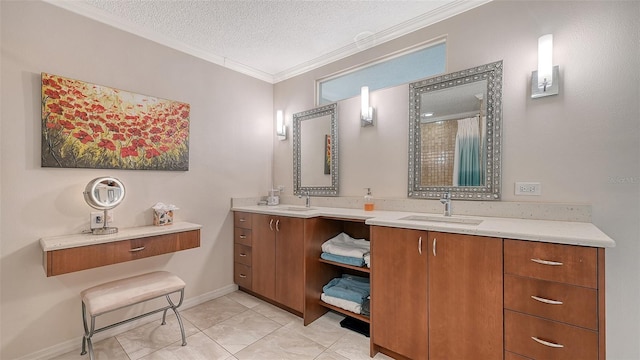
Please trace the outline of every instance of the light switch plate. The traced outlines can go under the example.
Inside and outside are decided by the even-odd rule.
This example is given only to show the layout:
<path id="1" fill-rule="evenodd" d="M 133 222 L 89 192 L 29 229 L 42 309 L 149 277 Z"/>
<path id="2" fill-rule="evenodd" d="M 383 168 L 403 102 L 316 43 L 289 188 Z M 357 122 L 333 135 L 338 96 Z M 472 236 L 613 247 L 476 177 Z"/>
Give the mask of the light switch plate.
<path id="1" fill-rule="evenodd" d="M 91 212 L 90 217 L 90 229 L 93 229 L 103 227 L 104 223 L 104 212 L 100 211 L 101 212 Z"/>

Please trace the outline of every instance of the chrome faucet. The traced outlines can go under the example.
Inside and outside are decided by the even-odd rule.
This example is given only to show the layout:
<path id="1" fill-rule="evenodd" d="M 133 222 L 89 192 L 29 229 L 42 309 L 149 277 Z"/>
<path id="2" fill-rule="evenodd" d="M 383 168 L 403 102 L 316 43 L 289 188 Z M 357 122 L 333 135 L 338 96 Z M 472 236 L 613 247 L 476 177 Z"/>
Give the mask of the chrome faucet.
<path id="1" fill-rule="evenodd" d="M 443 197 L 440 200 L 441 203 L 445 205 L 444 210 L 444 216 L 450 216 L 452 215 L 451 210 L 451 194 L 448 190 L 448 192 L 443 193 Z"/>
<path id="2" fill-rule="evenodd" d="M 306 196 L 305 203 L 305 207 L 310 207 L 310 196 L 308 191 L 300 191 L 298 198 L 302 198 L 303 195 Z"/>

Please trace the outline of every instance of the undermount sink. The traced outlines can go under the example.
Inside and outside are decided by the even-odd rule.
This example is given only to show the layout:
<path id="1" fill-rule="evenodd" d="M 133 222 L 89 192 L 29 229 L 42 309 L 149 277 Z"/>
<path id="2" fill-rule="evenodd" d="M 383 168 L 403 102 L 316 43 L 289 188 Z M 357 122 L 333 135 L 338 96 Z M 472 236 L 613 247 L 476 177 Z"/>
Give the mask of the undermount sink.
<path id="1" fill-rule="evenodd" d="M 466 218 L 451 217 L 437 216 L 415 215 L 405 217 L 398 219 L 401 220 L 415 221 L 434 222 L 447 223 L 467 225 L 478 225 L 483 222 L 483 220 Z"/>
<path id="2" fill-rule="evenodd" d="M 291 207 L 286 207 L 282 208 L 282 210 L 291 211 L 306 211 L 315 210 L 315 208 L 307 207 L 293 206 L 289 206 Z"/>

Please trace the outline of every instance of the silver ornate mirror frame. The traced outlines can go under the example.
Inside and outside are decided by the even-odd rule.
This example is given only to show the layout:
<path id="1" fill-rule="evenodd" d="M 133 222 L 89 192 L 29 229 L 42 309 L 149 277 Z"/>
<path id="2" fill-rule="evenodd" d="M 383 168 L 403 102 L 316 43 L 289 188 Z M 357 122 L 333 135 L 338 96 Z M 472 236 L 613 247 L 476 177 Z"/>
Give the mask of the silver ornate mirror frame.
<path id="1" fill-rule="evenodd" d="M 413 198 L 436 199 L 442 198 L 443 194 L 449 192 L 452 199 L 477 200 L 499 200 L 501 195 L 501 161 L 502 91 L 503 65 L 502 60 L 460 71 L 434 77 L 409 84 L 409 154 L 408 197 Z M 421 181 L 421 133 L 420 129 L 421 121 L 421 103 L 423 94 L 485 80 L 487 81 L 486 98 L 486 145 L 482 150 L 486 151 L 486 164 L 482 186 L 422 186 Z"/>
<path id="2" fill-rule="evenodd" d="M 338 172 L 338 138 L 337 115 L 337 103 L 333 103 L 327 105 L 293 114 L 293 149 L 294 195 L 328 196 L 338 196 L 338 183 L 339 179 Z M 330 156 L 329 154 L 330 163 L 329 167 L 330 185 L 326 186 L 304 185 L 305 183 L 302 178 L 302 135 L 301 126 L 304 121 L 319 118 L 329 116 L 330 122 Z"/>

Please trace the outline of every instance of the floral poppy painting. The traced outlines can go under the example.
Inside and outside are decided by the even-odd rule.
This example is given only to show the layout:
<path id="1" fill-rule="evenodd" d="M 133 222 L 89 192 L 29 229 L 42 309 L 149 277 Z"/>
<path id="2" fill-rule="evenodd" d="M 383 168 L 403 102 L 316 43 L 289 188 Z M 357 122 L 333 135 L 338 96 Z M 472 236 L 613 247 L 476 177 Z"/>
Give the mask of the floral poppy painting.
<path id="1" fill-rule="evenodd" d="M 118 169 L 187 171 L 189 163 L 189 138 L 190 106 L 186 103 L 147 96 L 49 74 L 42 72 L 42 100 L 41 104 L 42 128 L 42 167 Z"/>

